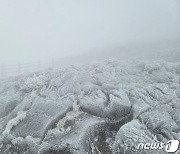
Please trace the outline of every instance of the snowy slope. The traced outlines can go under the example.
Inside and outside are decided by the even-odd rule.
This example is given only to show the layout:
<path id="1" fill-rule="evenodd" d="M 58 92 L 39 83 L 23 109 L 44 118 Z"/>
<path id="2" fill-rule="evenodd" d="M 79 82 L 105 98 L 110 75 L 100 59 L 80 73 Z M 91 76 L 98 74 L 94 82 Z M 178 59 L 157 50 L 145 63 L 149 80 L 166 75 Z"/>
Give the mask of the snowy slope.
<path id="1" fill-rule="evenodd" d="M 139 142 L 166 142 L 170 139 L 180 139 L 180 63 L 161 61 L 132 61 L 108 60 L 101 61 L 87 65 L 79 65 L 63 68 L 59 70 L 50 70 L 7 79 L 0 80 L 0 153 L 4 154 L 9 153 L 23 153 L 30 154 L 41 153 L 45 154 L 52 153 L 67 153 L 80 154 L 91 153 L 95 154 L 102 153 L 102 154 L 119 153 L 135 154 L 142 153 L 166 153 L 162 151 L 155 150 L 151 151 L 138 151 L 137 146 Z"/>

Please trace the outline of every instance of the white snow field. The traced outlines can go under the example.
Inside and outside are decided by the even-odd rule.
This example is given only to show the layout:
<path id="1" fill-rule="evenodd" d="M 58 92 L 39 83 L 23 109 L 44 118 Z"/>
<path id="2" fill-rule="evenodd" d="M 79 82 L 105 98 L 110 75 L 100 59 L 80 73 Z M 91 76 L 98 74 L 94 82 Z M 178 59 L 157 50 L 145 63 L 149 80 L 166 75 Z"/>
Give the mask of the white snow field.
<path id="1" fill-rule="evenodd" d="M 145 150 L 137 149 L 138 143 L 165 143 L 169 140 L 174 139 L 180 140 L 180 63 L 176 62 L 167 62 L 163 60 L 155 61 L 151 61 L 133 60 L 129 61 L 115 60 L 106 60 L 84 65 L 75 65 L 62 68 L 58 70 L 48 70 L 37 73 L 28 74 L 1 80 L 0 81 L 0 154 L 113 154 L 160 154 L 165 154 L 164 149 Z"/>

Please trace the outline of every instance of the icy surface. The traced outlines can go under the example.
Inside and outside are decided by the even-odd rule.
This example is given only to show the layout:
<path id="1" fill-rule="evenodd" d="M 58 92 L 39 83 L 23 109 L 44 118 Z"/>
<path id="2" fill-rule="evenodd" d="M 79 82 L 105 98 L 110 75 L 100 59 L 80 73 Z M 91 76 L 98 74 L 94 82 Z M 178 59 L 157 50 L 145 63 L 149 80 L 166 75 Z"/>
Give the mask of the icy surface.
<path id="1" fill-rule="evenodd" d="M 125 153 L 129 154 L 140 153 L 165 153 L 165 151 L 153 150 L 155 151 L 137 151 L 137 146 L 139 142 L 166 142 L 170 139 L 180 139 L 180 63 L 176 63 L 163 61 L 132 61 L 107 60 L 85 65 L 79 65 L 63 68 L 59 70 L 51 70 L 0 80 L 0 153 L 4 154 L 9 153 L 20 154 L 18 153 L 34 154 L 38 153 L 47 154 L 61 154 L 65 153 L 82 154 L 88 153 L 97 154 Z"/>

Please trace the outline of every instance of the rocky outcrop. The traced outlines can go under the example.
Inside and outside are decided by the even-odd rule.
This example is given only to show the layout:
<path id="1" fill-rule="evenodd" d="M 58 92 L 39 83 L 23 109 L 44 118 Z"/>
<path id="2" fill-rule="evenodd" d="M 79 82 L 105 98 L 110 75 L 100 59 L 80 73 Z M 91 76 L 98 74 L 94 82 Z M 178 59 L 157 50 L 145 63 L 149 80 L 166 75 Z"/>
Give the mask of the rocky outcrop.
<path id="1" fill-rule="evenodd" d="M 9 153 L 20 154 L 18 153 L 33 154 L 82 154 L 86 153 L 91 154 L 119 154 L 123 153 L 128 154 L 166 154 L 165 147 L 168 140 L 180 140 L 180 106 L 179 89 L 180 85 L 179 68 L 177 63 L 170 63 L 163 61 L 152 62 L 140 61 L 134 61 L 122 62 L 117 60 L 113 61 L 108 60 L 85 66 L 75 66 L 66 68 L 59 70 L 52 70 L 6 79 L 0 82 L 0 153 L 4 154 Z"/>

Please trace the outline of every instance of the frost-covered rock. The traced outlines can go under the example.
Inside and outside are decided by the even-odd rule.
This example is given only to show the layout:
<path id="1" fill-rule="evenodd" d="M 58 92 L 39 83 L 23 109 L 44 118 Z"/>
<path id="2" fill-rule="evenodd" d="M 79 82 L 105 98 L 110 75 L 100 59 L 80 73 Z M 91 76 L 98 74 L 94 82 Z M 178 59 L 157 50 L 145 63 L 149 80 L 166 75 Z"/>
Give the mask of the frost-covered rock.
<path id="1" fill-rule="evenodd" d="M 127 94 L 124 91 L 120 90 L 116 91 L 115 89 L 115 91 L 111 91 L 111 94 L 109 96 L 109 101 L 111 101 L 107 105 L 105 109 L 105 110 L 107 117 L 113 120 L 113 119 L 117 119 L 116 120 L 126 116 L 126 115 L 130 113 L 131 107 L 131 101 L 130 103 L 128 96 L 127 98 Z"/>
<path id="2" fill-rule="evenodd" d="M 80 100 L 80 105 L 83 111 L 98 116 L 105 118 L 110 118 L 108 119 L 116 120 L 121 118 L 125 116 L 130 113 L 131 108 L 131 104 L 128 98 L 126 93 L 124 91 L 120 90 L 115 90 L 111 91 L 108 93 L 103 92 L 99 90 L 90 94 L 90 96 L 87 95 Z"/>
<path id="3" fill-rule="evenodd" d="M 179 88 L 175 90 L 176 95 L 179 99 L 180 97 L 180 88 Z"/>
<path id="4" fill-rule="evenodd" d="M 164 128 L 169 130 L 172 131 L 178 130 L 179 128 L 178 126 L 169 114 L 169 113 L 163 110 L 159 110 L 155 109 L 157 110 L 151 110 L 153 111 L 146 112 L 140 115 L 140 119 L 146 124 L 148 128 L 152 130 L 159 129 L 164 129 Z"/>
<path id="5" fill-rule="evenodd" d="M 63 151 L 63 149 L 65 149 L 70 153 L 77 154 L 92 153 L 93 151 L 92 146 L 93 148 L 93 139 L 94 141 L 96 134 L 97 136 L 99 132 L 103 131 L 105 125 L 105 121 L 100 118 L 92 116 L 88 114 L 84 114 L 82 115 L 76 119 L 74 123 L 71 123 L 71 128 L 68 130 L 64 132 L 58 130 L 54 130 L 48 133 L 44 139 L 40 148 L 40 153 L 45 153 L 51 149 L 53 150 L 51 151 Z M 48 149 L 47 147 L 48 145 Z"/>
<path id="6" fill-rule="evenodd" d="M 114 154 L 118 154 L 122 153 L 127 154 L 138 154 L 142 153 L 149 154 L 153 153 L 154 154 L 164 153 L 165 154 L 165 152 L 158 150 L 149 150 L 151 151 L 140 149 L 142 148 L 137 146 L 141 143 L 154 143 L 158 142 L 153 134 L 148 130 L 147 130 L 146 126 L 145 126 L 139 122 L 140 121 L 136 119 L 122 126 L 118 132 L 115 138 L 115 140 L 112 148 Z"/>
<path id="7" fill-rule="evenodd" d="M 140 61 L 134 60 L 130 61 L 114 60 L 105 60 L 87 65 L 66 67 L 58 70 L 53 69 L 0 80 L 0 153 L 12 153 L 16 154 L 23 153 L 31 154 L 41 153 L 45 154 L 54 153 L 110 153 L 119 153 L 124 151 L 128 154 L 135 153 L 146 153 L 146 151 L 137 151 L 136 145 L 140 142 L 165 142 L 170 139 L 179 139 L 180 123 L 180 95 L 179 97 L 180 82 L 179 69 L 180 63 L 171 63 L 164 61 Z M 164 151 L 153 150 L 152 153 L 163 153 Z"/>
<path id="8" fill-rule="evenodd" d="M 53 124 L 58 121 L 58 119 L 64 116 L 68 111 L 72 109 L 72 102 L 69 100 L 65 99 L 60 101 L 54 102 L 35 103 L 34 103 L 31 108 L 31 109 L 27 111 L 27 115 L 25 119 L 14 128 L 11 133 L 17 136 L 25 137 L 29 135 L 30 136 L 42 139 L 47 130 L 52 127 Z"/>
<path id="9" fill-rule="evenodd" d="M 105 117 L 104 109 L 106 106 L 108 100 L 107 100 L 106 96 L 102 91 L 98 90 L 99 91 L 94 91 L 89 94 L 85 94 L 80 100 L 80 106 L 83 111 L 88 113 L 94 115 L 102 117 Z"/>
<path id="10" fill-rule="evenodd" d="M 176 123 L 179 127 L 180 130 L 180 109 L 176 108 L 172 110 L 170 114 L 172 118 Z"/>
<path id="11" fill-rule="evenodd" d="M 18 112 L 17 117 L 14 118 L 9 121 L 3 133 L 1 134 L 5 135 L 8 135 L 12 129 L 14 127 L 18 125 L 26 116 L 26 112 Z"/>
<path id="12" fill-rule="evenodd" d="M 134 103 L 133 106 L 133 115 L 134 119 L 141 115 L 142 113 L 146 112 L 151 109 L 151 106 L 143 102 L 137 102 L 139 103 Z"/>
<path id="13" fill-rule="evenodd" d="M 12 89 L 10 90 L 9 91 L 5 93 L 0 95 L 0 118 L 2 118 L 9 114 L 19 103 L 21 100 L 21 95 L 20 97 L 18 93 L 14 93 L 16 92 Z"/>
<path id="14" fill-rule="evenodd" d="M 45 85 L 47 79 L 45 75 L 41 75 L 37 76 L 35 75 L 32 77 L 28 77 L 27 80 L 26 79 L 22 85 L 20 85 L 20 90 L 24 92 L 29 92 L 33 90 L 37 89 L 43 86 L 44 85 Z"/>

